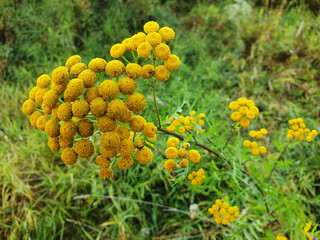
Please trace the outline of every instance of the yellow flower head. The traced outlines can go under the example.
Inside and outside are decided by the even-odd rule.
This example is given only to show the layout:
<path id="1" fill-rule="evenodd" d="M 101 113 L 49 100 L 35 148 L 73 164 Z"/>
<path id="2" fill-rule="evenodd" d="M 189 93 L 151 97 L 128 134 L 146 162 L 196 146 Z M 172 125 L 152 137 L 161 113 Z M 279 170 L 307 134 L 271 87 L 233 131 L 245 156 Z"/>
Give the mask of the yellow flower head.
<path id="1" fill-rule="evenodd" d="M 132 140 L 133 139 L 123 139 L 120 144 L 118 150 L 122 157 L 123 156 L 130 156 L 134 154 L 135 148 L 134 144 Z"/>
<path id="2" fill-rule="evenodd" d="M 43 103 L 49 107 L 52 108 L 55 106 L 58 101 L 59 97 L 58 93 L 54 90 L 50 89 L 52 90 L 47 91 L 43 96 Z"/>
<path id="3" fill-rule="evenodd" d="M 145 107 L 146 105 L 146 101 L 144 95 L 143 95 L 139 93 L 134 93 L 132 94 L 131 94 L 127 97 L 126 104 L 129 110 L 133 111 L 134 112 L 138 112 L 142 111 Z"/>
<path id="4" fill-rule="evenodd" d="M 265 155 L 267 151 L 266 147 L 262 146 L 260 146 L 259 149 L 260 154 L 264 155 L 264 153 Z"/>
<path id="5" fill-rule="evenodd" d="M 129 38 L 127 38 L 123 40 L 121 44 L 125 47 L 125 51 L 128 52 L 126 51 L 131 51 L 132 50 L 131 47 L 131 39 Z"/>
<path id="6" fill-rule="evenodd" d="M 246 140 L 243 142 L 243 146 L 246 148 L 250 148 L 251 146 L 251 142 L 248 140 Z"/>
<path id="7" fill-rule="evenodd" d="M 115 78 L 120 76 L 124 73 L 125 69 L 125 66 L 121 61 L 117 60 L 113 60 L 109 62 L 108 62 L 105 68 L 105 70 L 106 74 L 110 76 Z"/>
<path id="8" fill-rule="evenodd" d="M 128 77 L 124 77 L 120 79 L 119 78 L 118 85 L 121 93 L 125 95 L 129 95 L 133 93 L 137 87 L 137 82 L 133 79 Z"/>
<path id="9" fill-rule="evenodd" d="M 238 102 L 240 106 L 246 106 L 247 102 L 247 99 L 243 97 L 242 97 L 238 99 Z"/>
<path id="10" fill-rule="evenodd" d="M 89 103 L 88 105 L 87 101 L 80 99 L 82 100 L 77 100 L 73 102 L 72 106 L 72 110 L 73 116 L 78 117 L 76 118 L 81 118 L 86 117 L 90 110 Z"/>
<path id="11" fill-rule="evenodd" d="M 145 41 L 146 37 L 146 35 L 144 33 L 140 32 L 134 35 L 130 38 L 130 46 L 132 50 L 136 51 L 138 46 L 139 46 L 139 44 Z"/>
<path id="12" fill-rule="evenodd" d="M 64 149 L 67 148 L 72 148 L 74 141 L 74 139 L 72 138 L 64 138 L 61 136 L 59 136 L 59 146 Z"/>
<path id="13" fill-rule="evenodd" d="M 146 42 L 143 42 L 139 44 L 137 48 L 137 52 L 140 57 L 144 58 L 148 58 L 150 56 L 152 49 L 152 47 L 150 43 Z"/>
<path id="14" fill-rule="evenodd" d="M 60 84 L 66 83 L 69 77 L 68 68 L 64 67 L 60 66 L 62 67 L 59 67 L 53 70 L 51 77 L 53 83 L 57 84 L 58 85 L 62 85 Z"/>
<path id="15" fill-rule="evenodd" d="M 78 155 L 79 156 L 83 158 L 88 158 L 93 155 L 94 151 L 94 146 L 92 142 L 88 139 L 80 139 L 75 145 L 75 151 Z"/>
<path id="16" fill-rule="evenodd" d="M 171 54 L 168 59 L 164 61 L 164 65 L 168 68 L 168 70 L 172 71 L 177 69 L 181 64 L 179 57 L 175 55 Z"/>
<path id="17" fill-rule="evenodd" d="M 108 116 L 102 116 L 98 118 L 97 125 L 98 130 L 100 130 L 102 132 L 110 132 L 114 130 L 117 126 L 117 121 L 113 119 Z"/>
<path id="18" fill-rule="evenodd" d="M 58 118 L 63 121 L 67 121 L 71 119 L 73 115 L 72 114 L 72 104 L 70 103 L 64 103 L 60 105 L 59 104 L 58 111 Z"/>
<path id="19" fill-rule="evenodd" d="M 187 168 L 188 164 L 188 163 L 187 159 L 184 158 L 179 161 L 179 166 L 182 168 Z"/>
<path id="20" fill-rule="evenodd" d="M 107 108 L 108 116 L 112 118 L 117 119 L 121 118 L 123 114 L 125 114 L 128 110 L 126 105 L 122 100 L 118 99 L 113 99 L 108 105 L 108 110 Z"/>
<path id="21" fill-rule="evenodd" d="M 125 54 L 125 49 L 126 49 L 124 45 L 118 43 L 118 44 L 113 45 L 111 49 L 110 50 L 110 55 L 114 58 L 118 58 L 122 56 L 123 56 L 124 52 Z"/>
<path id="22" fill-rule="evenodd" d="M 117 149 L 106 149 L 102 147 L 101 146 L 100 151 L 101 155 L 106 158 L 111 158 L 115 157 L 118 153 Z"/>
<path id="23" fill-rule="evenodd" d="M 89 88 L 93 86 L 96 81 L 96 73 L 93 71 L 89 69 L 87 69 L 85 70 L 79 74 L 78 78 L 82 80 L 84 84 L 85 89 L 86 88 Z"/>
<path id="24" fill-rule="evenodd" d="M 30 99 L 27 100 L 23 103 L 22 110 L 24 114 L 29 115 L 33 114 L 35 111 L 36 105 L 34 101 Z"/>
<path id="25" fill-rule="evenodd" d="M 153 156 L 152 150 L 145 146 L 142 148 L 137 150 L 136 155 L 136 159 L 139 163 L 144 165 L 148 163 L 152 160 Z"/>
<path id="26" fill-rule="evenodd" d="M 156 80 L 161 81 L 159 82 L 163 82 L 167 81 L 170 76 L 170 74 L 171 74 L 169 70 L 166 66 L 162 65 L 160 65 L 155 68 L 155 76 Z"/>
<path id="27" fill-rule="evenodd" d="M 58 152 L 60 150 L 59 139 L 58 137 L 54 138 L 49 137 L 48 144 L 49 147 L 52 152 Z"/>
<path id="28" fill-rule="evenodd" d="M 89 69 L 94 72 L 100 72 L 104 71 L 107 64 L 106 60 L 105 60 L 102 58 L 95 58 L 91 60 L 88 65 Z"/>
<path id="29" fill-rule="evenodd" d="M 106 149 L 118 149 L 118 148 L 120 144 L 120 140 L 119 135 L 114 132 L 106 132 L 101 136 L 100 141 L 101 146 Z"/>
<path id="30" fill-rule="evenodd" d="M 104 80 L 99 86 L 99 94 L 101 95 L 104 100 L 109 99 L 107 100 L 112 99 L 117 97 L 120 91 L 119 88 L 118 84 L 115 81 L 111 80 Z"/>
<path id="31" fill-rule="evenodd" d="M 238 112 L 233 112 L 231 115 L 231 119 L 234 121 L 239 121 L 241 118 L 241 114 Z"/>
<path id="32" fill-rule="evenodd" d="M 39 112 L 39 111 L 35 111 L 31 114 L 30 119 L 30 123 L 32 127 L 36 128 L 38 126 L 36 125 L 37 119 L 41 116 L 43 115 Z"/>
<path id="33" fill-rule="evenodd" d="M 239 122 L 239 123 L 241 127 L 245 128 L 249 127 L 250 123 L 250 122 L 251 121 L 246 118 L 241 118 Z"/>
<path id="34" fill-rule="evenodd" d="M 149 64 L 145 65 L 144 65 L 142 69 L 143 73 L 142 76 L 144 79 L 148 79 L 152 77 L 153 77 L 153 76 L 155 73 L 155 69 L 153 65 Z"/>
<path id="35" fill-rule="evenodd" d="M 99 173 L 99 177 L 104 180 L 108 178 L 111 178 L 113 175 L 113 170 L 109 168 L 102 168 Z"/>
<path id="36" fill-rule="evenodd" d="M 67 138 L 73 138 L 75 136 L 77 129 L 76 124 L 72 121 L 63 121 L 60 127 L 60 133 L 62 137 Z"/>
<path id="37" fill-rule="evenodd" d="M 136 132 L 140 132 L 143 131 L 144 125 L 146 124 L 146 120 L 141 116 L 136 116 L 138 115 L 134 116 L 133 116 L 129 123 L 129 127 L 130 127 L 132 131 Z"/>
<path id="38" fill-rule="evenodd" d="M 186 156 L 187 150 L 183 148 L 182 148 L 178 150 L 178 155 L 180 158 L 184 158 Z"/>
<path id="39" fill-rule="evenodd" d="M 78 63 L 81 63 L 81 57 L 78 55 L 74 55 L 70 57 L 69 57 L 66 62 L 65 65 L 65 67 L 69 70 L 70 70 L 72 66 Z"/>
<path id="40" fill-rule="evenodd" d="M 153 21 L 148 21 L 150 22 L 145 23 L 144 27 L 143 27 L 146 34 L 153 32 L 157 32 L 159 29 L 159 24 L 157 22 Z"/>
<path id="41" fill-rule="evenodd" d="M 84 95 L 84 99 L 89 103 L 91 103 L 91 101 L 99 97 L 101 97 L 99 93 L 99 88 L 95 86 L 91 87 L 87 89 L 86 90 Z"/>
<path id="42" fill-rule="evenodd" d="M 186 143 L 183 143 L 182 147 L 188 150 L 189 148 L 190 150 L 190 144 L 188 142 L 184 142 Z"/>
<path id="43" fill-rule="evenodd" d="M 89 119 L 83 118 L 85 119 L 81 119 L 77 124 L 77 130 L 78 134 L 82 137 L 89 137 L 93 135 L 94 131 L 94 127 L 93 122 Z"/>
<path id="44" fill-rule="evenodd" d="M 163 27 L 159 30 L 159 34 L 161 35 L 163 41 L 167 42 L 174 39 L 175 35 L 175 32 L 169 27 Z"/>
<path id="45" fill-rule="evenodd" d="M 130 133 L 129 129 L 125 126 L 118 126 L 114 131 L 119 137 L 121 141 L 125 139 L 129 139 L 130 137 Z"/>
<path id="46" fill-rule="evenodd" d="M 30 90 L 29 95 L 29 99 L 36 101 L 35 100 L 35 95 L 37 91 L 39 88 L 38 87 L 34 87 Z"/>
<path id="47" fill-rule="evenodd" d="M 77 155 L 73 149 L 68 147 L 64 149 L 63 150 L 61 154 L 61 158 L 64 163 L 68 165 L 74 165 L 77 161 Z"/>
<path id="48" fill-rule="evenodd" d="M 73 79 L 69 82 L 65 91 L 64 92 L 64 100 L 68 102 L 71 102 L 77 99 L 83 93 L 84 89 L 84 84 L 82 80 L 78 78 L 74 78 L 76 79 Z"/>
<path id="49" fill-rule="evenodd" d="M 117 160 L 118 166 L 121 169 L 127 169 L 131 167 L 134 163 L 134 162 L 131 156 L 122 156 Z"/>
<path id="50" fill-rule="evenodd" d="M 238 110 L 240 106 L 238 102 L 236 101 L 234 101 L 229 104 L 229 108 L 234 111 Z"/>
<path id="51" fill-rule="evenodd" d="M 157 126 L 156 128 L 153 123 L 149 122 L 150 123 L 147 123 L 144 125 L 143 132 L 146 137 L 150 138 L 154 137 L 154 133 L 155 134 L 157 130 Z"/>
<path id="52" fill-rule="evenodd" d="M 37 87 L 40 88 L 46 88 L 50 85 L 51 81 L 51 79 L 49 75 L 45 74 L 42 74 L 44 75 L 39 76 L 37 80 Z"/>
<path id="53" fill-rule="evenodd" d="M 175 161 L 171 159 L 167 160 L 166 160 L 164 164 L 164 167 L 166 171 L 171 172 L 175 169 L 177 165 Z"/>
<path id="54" fill-rule="evenodd" d="M 172 147 L 176 148 L 179 144 L 180 142 L 178 138 L 174 137 L 170 137 L 167 141 L 167 145 L 168 147 Z"/>
<path id="55" fill-rule="evenodd" d="M 96 164 L 102 168 L 106 168 L 110 167 L 111 162 L 110 161 L 109 159 L 102 156 L 97 156 L 96 159 Z"/>
<path id="56" fill-rule="evenodd" d="M 196 150 L 189 150 L 187 153 L 187 159 L 189 162 L 194 164 L 199 162 L 201 158 L 201 157 L 198 151 Z"/>
<path id="57" fill-rule="evenodd" d="M 43 103 L 43 97 L 47 91 L 47 89 L 41 88 L 40 88 L 36 91 L 35 95 L 35 99 L 36 103 L 41 104 Z"/>
<path id="58" fill-rule="evenodd" d="M 67 81 L 63 83 L 59 85 L 60 84 L 52 83 L 51 88 L 53 90 L 54 90 L 59 94 L 63 93 L 64 92 L 66 88 L 68 83 L 67 82 Z"/>
<path id="59" fill-rule="evenodd" d="M 59 136 L 60 134 L 60 126 L 57 120 L 52 119 L 48 120 L 45 124 L 45 126 L 44 130 L 48 136 L 54 138 Z"/>
<path id="60" fill-rule="evenodd" d="M 125 67 L 126 75 L 129 77 L 135 79 L 141 77 L 143 75 L 143 71 L 142 67 L 138 64 L 134 63 L 129 63 L 128 65 L 127 63 L 126 69 Z"/>
<path id="61" fill-rule="evenodd" d="M 156 46 L 154 50 L 155 56 L 159 59 L 163 60 L 167 60 L 170 56 L 171 54 L 169 46 L 163 43 L 160 43 L 160 44 Z"/>
<path id="62" fill-rule="evenodd" d="M 73 78 L 77 78 L 81 72 L 87 69 L 87 66 L 83 63 L 78 63 L 74 65 L 73 65 L 70 70 L 70 76 Z"/>
<path id="63" fill-rule="evenodd" d="M 161 43 L 162 39 L 161 35 L 159 33 L 155 32 L 152 32 L 148 34 L 147 35 L 145 40 L 151 44 L 151 46 L 155 46 Z"/>
<path id="64" fill-rule="evenodd" d="M 105 114 L 106 113 L 108 104 L 107 103 L 103 98 L 99 97 L 97 98 L 96 98 L 90 102 L 90 110 L 93 115 L 99 117 Z"/>

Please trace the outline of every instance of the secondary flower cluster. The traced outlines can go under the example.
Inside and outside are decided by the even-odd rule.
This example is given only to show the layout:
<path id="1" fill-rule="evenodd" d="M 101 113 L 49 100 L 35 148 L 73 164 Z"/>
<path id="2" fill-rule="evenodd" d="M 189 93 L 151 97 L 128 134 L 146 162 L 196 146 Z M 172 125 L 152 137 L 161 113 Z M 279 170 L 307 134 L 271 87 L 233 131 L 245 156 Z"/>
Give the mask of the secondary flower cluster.
<path id="1" fill-rule="evenodd" d="M 243 97 L 242 97 L 235 101 L 234 101 L 229 104 L 229 108 L 233 111 L 234 111 L 231 115 L 231 119 L 235 122 L 239 122 L 240 126 L 244 128 L 248 128 L 250 124 L 250 120 L 253 120 L 259 113 L 259 109 L 256 107 L 254 102 Z"/>
<path id="2" fill-rule="evenodd" d="M 201 181 L 205 179 L 207 177 L 204 174 L 204 170 L 202 168 L 197 171 L 198 172 L 193 171 L 192 173 L 188 175 L 188 179 L 190 180 L 192 185 L 201 185 Z"/>
<path id="3" fill-rule="evenodd" d="M 243 143 L 243 147 L 247 148 L 251 148 L 251 154 L 255 156 L 259 155 L 259 153 L 263 155 L 266 154 L 267 150 L 268 149 L 264 146 L 262 145 L 260 146 L 259 147 L 257 142 L 252 142 L 248 140 L 244 140 Z M 262 139 L 263 136 L 267 134 L 267 130 L 264 128 L 263 128 L 258 131 L 250 131 L 249 136 L 256 139 Z"/>
<path id="4" fill-rule="evenodd" d="M 287 240 L 287 238 L 283 236 L 278 235 L 276 238 L 276 240 Z"/>
<path id="5" fill-rule="evenodd" d="M 171 72 L 177 69 L 181 64 L 179 57 L 171 53 L 169 46 L 164 42 L 167 42 L 174 39 L 175 33 L 170 27 L 164 27 L 160 28 L 157 22 L 149 21 L 144 25 L 144 29 L 145 33 L 140 32 L 130 37 L 125 39 L 120 43 L 113 45 L 110 51 L 110 55 L 114 58 L 124 57 L 125 52 L 132 51 L 132 53 L 137 52 L 138 56 L 145 59 L 149 58 L 154 61 L 159 60 L 164 60 L 163 64 L 155 66 L 157 64 L 147 64 L 142 67 L 136 63 L 130 63 L 126 66 L 126 70 L 128 77 L 134 78 L 141 77 L 148 79 L 154 77 L 158 81 L 163 82 L 167 81 L 170 76 Z"/>
<path id="6" fill-rule="evenodd" d="M 294 138 L 301 142 L 304 141 L 311 142 L 313 138 L 314 137 L 318 135 L 318 133 L 315 129 L 311 131 L 310 130 L 309 128 L 306 128 L 306 124 L 304 123 L 302 118 L 298 117 L 300 118 L 288 120 L 290 121 L 287 122 L 291 125 L 291 129 L 287 131 L 287 139 L 291 140 Z"/>
<path id="7" fill-rule="evenodd" d="M 204 126 L 204 122 L 203 118 L 205 118 L 205 114 L 201 113 L 196 116 L 196 111 L 191 111 L 188 116 L 184 116 L 180 115 L 177 113 L 172 116 L 168 118 L 168 116 L 165 123 L 169 124 L 170 125 L 165 128 L 169 131 L 176 131 L 181 134 L 185 133 L 185 131 L 191 132 L 189 131 L 193 130 L 198 134 L 202 134 L 204 130 L 201 128 Z"/>
<path id="8" fill-rule="evenodd" d="M 169 172 L 172 172 L 177 166 L 177 161 L 178 161 L 179 165 L 181 168 L 185 168 L 188 166 L 188 162 L 189 162 L 194 164 L 199 162 L 201 158 L 200 154 L 197 150 L 191 149 L 190 148 L 190 144 L 188 143 L 183 143 L 181 148 L 177 149 L 180 144 L 180 143 L 179 139 L 175 137 L 172 137 L 168 139 L 167 144 L 168 148 L 165 151 L 165 155 L 168 160 L 165 161 L 164 166 L 165 170 Z M 178 160 L 174 160 L 176 159 L 180 159 Z"/>
<path id="9" fill-rule="evenodd" d="M 219 199 L 218 198 L 209 210 L 208 208 L 208 212 L 215 218 L 215 222 L 218 224 L 221 224 L 226 225 L 229 223 L 233 223 L 235 220 L 235 218 L 238 218 L 240 214 L 239 215 L 238 207 L 236 206 L 229 206 L 229 204 L 225 202 L 223 202 Z"/>

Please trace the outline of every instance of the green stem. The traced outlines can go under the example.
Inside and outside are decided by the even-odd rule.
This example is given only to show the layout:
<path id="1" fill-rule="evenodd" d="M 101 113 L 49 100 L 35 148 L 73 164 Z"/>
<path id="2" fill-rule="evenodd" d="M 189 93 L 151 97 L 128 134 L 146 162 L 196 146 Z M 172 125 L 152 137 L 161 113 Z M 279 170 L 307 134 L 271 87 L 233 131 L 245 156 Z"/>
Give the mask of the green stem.
<path id="1" fill-rule="evenodd" d="M 122 57 L 122 58 L 125 62 L 129 64 L 130 62 L 128 59 L 123 56 Z"/>
<path id="2" fill-rule="evenodd" d="M 146 79 L 144 79 L 144 80 L 147 84 L 153 88 L 153 85 Z"/>
<path id="3" fill-rule="evenodd" d="M 134 62 L 136 62 L 136 58 L 134 53 L 132 49 L 131 52 Z"/>
<path id="4" fill-rule="evenodd" d="M 235 127 L 237 123 L 232 127 L 232 130 L 227 140 L 222 149 L 223 150 L 226 148 L 231 139 L 234 135 L 236 131 Z"/>

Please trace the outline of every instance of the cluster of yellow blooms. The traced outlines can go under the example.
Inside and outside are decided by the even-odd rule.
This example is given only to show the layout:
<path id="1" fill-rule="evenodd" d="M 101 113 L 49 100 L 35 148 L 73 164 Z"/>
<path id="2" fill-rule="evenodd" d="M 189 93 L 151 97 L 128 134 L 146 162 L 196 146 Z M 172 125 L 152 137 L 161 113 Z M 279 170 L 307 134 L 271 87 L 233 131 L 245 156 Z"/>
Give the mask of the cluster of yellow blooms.
<path id="1" fill-rule="evenodd" d="M 149 79 L 153 77 L 158 81 L 163 82 L 167 81 L 172 71 L 176 70 L 181 64 L 179 57 L 171 53 L 169 46 L 165 43 L 175 38 L 175 32 L 169 27 L 164 27 L 160 28 L 157 22 L 149 21 L 144 25 L 144 29 L 145 33 L 141 32 L 134 35 L 129 38 L 124 39 L 121 43 L 118 43 L 112 46 L 110 53 L 113 58 L 117 58 L 124 57 L 125 52 L 132 51 L 132 52 L 137 52 L 138 56 L 145 59 L 151 58 L 153 60 L 157 59 L 160 60 L 164 60 L 163 64 L 157 66 L 151 64 L 147 64 L 142 66 L 136 63 L 130 63 L 125 67 L 127 76 L 135 79 L 139 77 L 143 77 L 145 79 Z M 114 60 L 114 64 L 120 61 Z"/>
<path id="2" fill-rule="evenodd" d="M 248 140 L 244 140 L 243 143 L 243 147 L 247 148 L 251 148 L 251 154 L 255 156 L 257 156 L 259 153 L 263 155 L 267 153 L 267 148 L 264 146 L 258 146 L 258 143 L 256 142 L 252 142 Z M 265 135 L 267 134 L 267 130 L 264 128 L 263 128 L 258 131 L 250 131 L 249 136 L 253 138 L 260 139 Z"/>
<path id="3" fill-rule="evenodd" d="M 145 79 L 154 78 L 159 81 L 165 81 L 170 77 L 170 72 L 180 67 L 180 60 L 176 55 L 172 55 L 168 46 L 161 41 L 173 40 L 175 33 L 171 28 L 166 27 L 159 29 L 159 25 L 155 22 L 147 22 L 144 27 L 146 34 L 139 33 L 112 47 L 110 52 L 112 57 L 117 58 L 122 56 L 124 52 L 130 50 L 137 51 L 139 56 L 146 58 L 151 54 L 152 49 L 154 53 L 153 65 L 140 66 L 139 64 L 129 62 L 126 66 L 119 60 L 107 61 L 101 58 L 93 58 L 88 65 L 82 63 L 80 55 L 74 55 L 67 59 L 64 66 L 56 67 L 50 76 L 46 74 L 41 75 L 37 80 L 37 86 L 31 89 L 28 100 L 23 103 L 22 109 L 25 114 L 30 116 L 30 122 L 32 126 L 46 132 L 49 137 L 48 146 L 54 152 L 58 152 L 62 147 L 61 158 L 67 165 L 74 165 L 79 157 L 88 158 L 94 154 L 95 149 L 90 137 L 98 132 L 102 133 L 100 140 L 100 156 L 96 157 L 96 162 L 101 168 L 99 175 L 102 179 L 110 178 L 114 173 L 110 166 L 114 157 L 118 156 L 117 163 L 119 168 L 126 169 L 132 166 L 134 162 L 132 157 L 135 153 L 135 159 L 141 164 L 148 164 L 153 157 L 152 151 L 149 146 L 156 141 L 156 128 L 153 123 L 149 122 L 137 114 L 145 109 L 146 103 L 144 95 L 135 92 L 137 85 L 137 80 L 140 76 Z M 156 59 L 164 60 L 164 65 L 156 66 Z M 104 71 L 108 78 L 102 81 Z M 130 129 L 134 132 L 133 137 L 130 133 Z M 98 75 L 101 82 L 97 81 Z M 147 145 L 147 141 L 153 142 Z"/>
<path id="4" fill-rule="evenodd" d="M 170 117 L 166 119 L 166 123 L 170 125 L 165 128 L 169 131 L 176 131 L 181 134 L 185 133 L 185 131 L 189 132 L 193 130 L 198 134 L 202 134 L 204 130 L 201 128 L 204 126 L 204 122 L 203 117 L 204 119 L 206 115 L 203 113 L 201 113 L 196 116 L 196 111 L 191 111 L 188 116 L 184 116 L 180 115 L 177 113 Z"/>
<path id="5" fill-rule="evenodd" d="M 169 172 L 172 172 L 177 166 L 177 162 L 173 159 L 179 159 L 178 165 L 182 168 L 186 168 L 188 165 L 188 161 L 194 164 L 199 162 L 201 158 L 200 154 L 197 150 L 191 149 L 190 148 L 190 144 L 186 142 L 182 144 L 181 148 L 177 149 L 180 144 L 180 143 L 179 139 L 175 137 L 172 137 L 168 139 L 167 144 L 168 148 L 165 151 L 165 155 L 168 160 L 165 161 L 164 166 L 165 170 Z"/>
<path id="6" fill-rule="evenodd" d="M 207 177 L 204 174 L 204 170 L 202 168 L 197 171 L 198 172 L 193 171 L 192 173 L 188 175 L 188 179 L 190 180 L 192 185 L 201 185 L 201 181 L 205 179 Z"/>
<path id="7" fill-rule="evenodd" d="M 276 240 L 287 240 L 287 238 L 283 236 L 278 235 L 276 238 Z"/>
<path id="8" fill-rule="evenodd" d="M 312 224 L 311 220 L 310 222 L 307 222 L 303 230 L 303 232 L 307 235 L 308 239 L 308 240 L 312 240 L 312 237 L 310 233 L 309 232 L 310 228 L 311 229 Z"/>
<path id="9" fill-rule="evenodd" d="M 309 128 L 306 128 L 306 124 L 304 123 L 302 118 L 298 117 L 300 118 L 288 120 L 290 121 L 287 122 L 291 125 L 291 129 L 287 131 L 287 139 L 291 140 L 294 138 L 301 142 L 304 141 L 311 142 L 313 138 L 314 137 L 318 135 L 318 133 L 315 129 L 311 131 L 310 130 Z"/>
<path id="10" fill-rule="evenodd" d="M 242 97 L 235 101 L 234 101 L 229 104 L 229 108 L 233 111 L 234 111 L 231 115 L 231 119 L 235 122 L 239 122 L 240 126 L 244 128 L 248 128 L 250 124 L 250 120 L 253 120 L 259 113 L 259 109 L 256 107 L 254 102 L 243 97 Z"/>
<path id="11" fill-rule="evenodd" d="M 235 218 L 238 218 L 240 214 L 239 215 L 238 207 L 236 206 L 229 206 L 229 204 L 225 202 L 223 202 L 219 199 L 218 198 L 209 210 L 208 208 L 208 212 L 215 217 L 215 221 L 218 225 L 219 224 L 227 225 L 229 222 L 232 223 L 235 221 Z"/>

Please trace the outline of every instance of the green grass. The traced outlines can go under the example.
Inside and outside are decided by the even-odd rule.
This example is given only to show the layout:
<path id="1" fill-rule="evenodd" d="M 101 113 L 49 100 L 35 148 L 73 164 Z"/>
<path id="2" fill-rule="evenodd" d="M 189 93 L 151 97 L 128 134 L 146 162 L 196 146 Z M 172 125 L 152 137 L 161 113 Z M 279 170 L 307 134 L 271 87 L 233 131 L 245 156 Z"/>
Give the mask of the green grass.
<path id="1" fill-rule="evenodd" d="M 319 57 L 320 29 L 319 18 L 304 5 L 291 2 L 282 7 L 278 5 L 266 13 L 264 2 L 255 1 L 247 5 L 231 5 L 234 1 L 197 1 L 171 1 L 151 4 L 147 1 L 27 1 L 19 2 L 6 0 L 0 3 L 0 44 L 0 120 L 0 192 L 2 211 L 0 222 L 0 239 L 153 239 L 227 239 L 275 239 L 275 233 L 287 233 L 291 239 L 308 239 L 302 230 L 308 220 L 313 222 L 311 233 L 315 239 L 319 238 L 320 205 L 319 190 L 320 141 L 318 136 L 310 143 L 291 143 L 269 179 L 269 174 L 287 142 L 285 138 L 289 119 L 302 116 L 310 129 L 319 129 Z M 182 64 L 172 75 L 169 81 L 158 85 L 157 96 L 165 116 L 181 110 L 180 114 L 186 115 L 192 110 L 206 113 L 205 123 L 206 133 L 197 137 L 198 141 L 219 152 L 231 131 L 230 111 L 226 108 L 230 101 L 245 96 L 255 101 L 262 112 L 249 129 L 267 127 L 269 134 L 264 143 L 270 151 L 265 157 L 252 157 L 242 146 L 242 142 L 248 135 L 248 130 L 241 131 L 235 136 L 222 154 L 230 160 L 232 168 L 225 162 L 202 150 L 202 161 L 188 170 L 205 169 L 207 176 L 205 182 L 199 187 L 192 186 L 187 179 L 177 183 L 163 170 L 165 143 L 168 137 L 159 134 L 153 161 L 144 167 L 136 163 L 127 171 L 116 169 L 113 180 L 103 182 L 98 176 L 99 170 L 95 163 L 95 155 L 88 159 L 80 159 L 75 166 L 68 167 L 60 159 L 59 153 L 52 153 L 47 146 L 47 135 L 31 128 L 28 119 L 21 111 L 21 106 L 37 77 L 43 73 L 51 73 L 52 69 L 64 63 L 65 59 L 72 54 L 79 54 L 86 64 L 92 57 L 102 57 L 110 61 L 109 52 L 111 45 L 143 29 L 143 24 L 150 19 L 157 20 L 161 26 L 169 25 L 176 31 L 176 39 L 169 45 L 173 53 L 180 57 Z M 217 226 L 207 211 L 216 198 L 221 198 L 239 207 L 241 214 L 239 219 L 229 227 Z M 146 118 L 156 122 L 151 90 L 140 78 L 137 91 L 146 95 L 147 106 L 143 113 Z M 198 215 L 192 220 L 188 214 L 190 204 L 198 204 Z M 235 17 L 230 6 L 241 11 Z M 270 214 L 266 212 L 265 202 L 270 207 Z M 243 173 L 245 165 L 250 176 Z M 257 185 L 263 190 L 263 196 L 258 189 Z"/>

